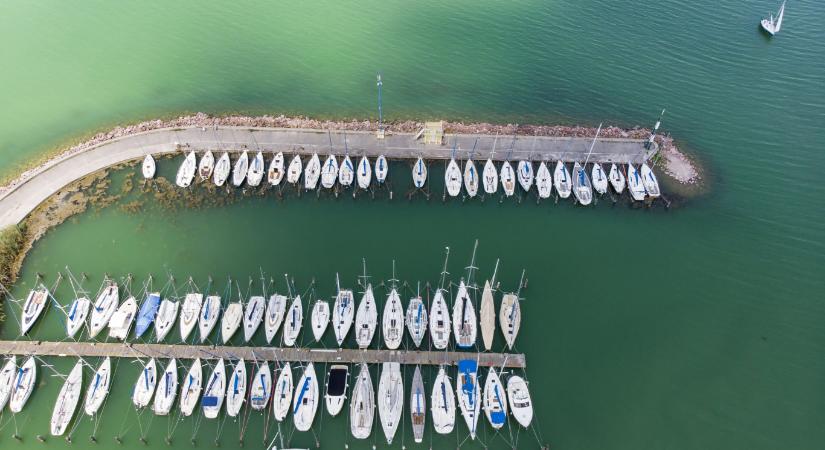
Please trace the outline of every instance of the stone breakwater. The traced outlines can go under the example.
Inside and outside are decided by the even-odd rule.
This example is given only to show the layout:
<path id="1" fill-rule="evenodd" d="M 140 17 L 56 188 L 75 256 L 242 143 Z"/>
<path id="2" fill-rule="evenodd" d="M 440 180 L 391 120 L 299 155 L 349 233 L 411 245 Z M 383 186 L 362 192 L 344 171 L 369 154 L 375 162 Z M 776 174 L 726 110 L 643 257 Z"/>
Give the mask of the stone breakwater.
<path id="1" fill-rule="evenodd" d="M 271 116 L 267 115 L 253 117 L 233 115 L 227 116 L 213 116 L 203 113 L 199 113 L 167 120 L 152 120 L 126 126 L 119 126 L 108 131 L 99 133 L 87 140 L 70 147 L 47 161 L 22 173 L 10 182 L 0 188 L 0 197 L 16 186 L 24 182 L 34 175 L 55 162 L 61 160 L 107 141 L 133 134 L 165 128 L 231 126 L 318 129 L 334 129 L 352 131 L 370 131 L 378 129 L 378 122 L 369 120 L 321 120 L 304 117 Z M 595 128 L 578 126 L 546 125 L 529 125 L 449 122 L 444 121 L 444 133 L 518 135 L 564 137 L 588 137 L 595 135 Z M 669 135 L 658 135 L 656 139 L 664 159 L 664 171 L 677 181 L 684 184 L 695 184 L 699 178 L 698 171 L 686 156 L 680 152 Z M 609 126 L 602 128 L 599 136 L 605 138 L 620 138 L 647 139 L 651 133 L 648 128 L 636 127 L 629 129 Z M 423 122 L 408 120 L 382 124 L 387 132 L 417 132 L 424 126 Z"/>

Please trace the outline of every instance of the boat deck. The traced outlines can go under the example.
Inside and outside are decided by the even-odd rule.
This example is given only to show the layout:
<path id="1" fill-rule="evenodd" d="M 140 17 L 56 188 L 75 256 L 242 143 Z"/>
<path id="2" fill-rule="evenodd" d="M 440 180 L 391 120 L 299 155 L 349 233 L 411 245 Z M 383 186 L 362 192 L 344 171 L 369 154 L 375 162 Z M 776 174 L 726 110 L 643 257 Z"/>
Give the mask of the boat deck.
<path id="1" fill-rule="evenodd" d="M 0 341 L 0 354 L 13 355 L 63 356 L 140 358 L 215 359 L 235 359 L 301 362 L 332 363 L 368 363 L 399 362 L 403 364 L 432 365 L 457 365 L 459 360 L 477 358 L 480 366 L 493 367 L 526 368 L 525 354 L 459 352 L 453 351 L 431 351 L 359 349 L 336 349 L 228 346 L 184 345 L 129 343 L 63 342 L 29 341 Z"/>

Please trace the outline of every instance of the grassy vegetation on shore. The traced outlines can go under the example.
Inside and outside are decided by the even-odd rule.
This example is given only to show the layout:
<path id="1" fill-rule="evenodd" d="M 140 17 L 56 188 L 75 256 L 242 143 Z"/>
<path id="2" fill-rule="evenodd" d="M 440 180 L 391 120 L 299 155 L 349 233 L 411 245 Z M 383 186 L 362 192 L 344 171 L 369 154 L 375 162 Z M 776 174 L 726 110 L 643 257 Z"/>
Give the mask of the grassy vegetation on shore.
<path id="1" fill-rule="evenodd" d="M 14 267 L 24 245 L 26 233 L 26 227 L 25 222 L 17 226 L 8 227 L 0 231 L 0 282 L 9 288 L 14 279 Z M 5 317 L 3 306 L 5 297 L 4 292 L 0 291 L 0 322 L 4 321 Z"/>

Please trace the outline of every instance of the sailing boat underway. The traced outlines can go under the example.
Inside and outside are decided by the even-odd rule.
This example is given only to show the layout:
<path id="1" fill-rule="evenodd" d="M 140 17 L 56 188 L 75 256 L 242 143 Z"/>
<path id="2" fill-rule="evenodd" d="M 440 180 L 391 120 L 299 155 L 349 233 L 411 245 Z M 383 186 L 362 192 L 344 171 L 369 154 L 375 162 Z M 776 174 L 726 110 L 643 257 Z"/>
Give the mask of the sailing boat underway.
<path id="1" fill-rule="evenodd" d="M 772 13 L 768 18 L 761 20 L 761 27 L 768 33 L 772 36 L 780 31 L 783 18 L 784 15 L 785 3 L 784 0 L 776 17 L 774 17 Z"/>

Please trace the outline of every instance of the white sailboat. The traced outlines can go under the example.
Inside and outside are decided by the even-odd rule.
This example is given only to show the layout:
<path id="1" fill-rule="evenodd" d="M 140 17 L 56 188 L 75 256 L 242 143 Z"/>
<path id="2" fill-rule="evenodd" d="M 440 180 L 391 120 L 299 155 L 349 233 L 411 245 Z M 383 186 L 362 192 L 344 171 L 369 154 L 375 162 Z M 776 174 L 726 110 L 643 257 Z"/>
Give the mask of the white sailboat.
<path id="1" fill-rule="evenodd" d="M 384 337 L 386 347 L 391 350 L 395 350 L 399 348 L 403 338 L 404 330 L 404 312 L 402 304 L 396 288 L 393 286 L 385 302 L 382 320 L 382 333 Z"/>
<path id="2" fill-rule="evenodd" d="M 303 308 L 300 296 L 299 294 L 293 300 L 285 318 L 283 337 L 284 345 L 289 347 L 294 345 L 302 327 L 303 319 Z"/>
<path id="3" fill-rule="evenodd" d="M 21 324 L 21 336 L 26 335 L 31 328 L 41 315 L 45 307 L 48 303 L 50 294 L 48 289 L 41 287 L 30 291 L 23 306 Z"/>
<path id="4" fill-rule="evenodd" d="M 224 185 L 229 176 L 231 169 L 231 163 L 229 155 L 227 152 L 224 152 L 218 160 L 214 167 L 213 174 L 213 182 L 216 186 L 220 187 Z"/>
<path id="5" fill-rule="evenodd" d="M 498 184 L 498 171 L 494 163 L 491 158 L 488 158 L 484 165 L 483 174 L 483 187 L 486 194 L 492 194 L 496 193 Z"/>
<path id="6" fill-rule="evenodd" d="M 67 336 L 70 338 L 74 337 L 84 324 L 88 315 L 91 304 L 91 300 L 85 297 L 80 297 L 75 299 L 70 306 L 67 316 L 66 324 Z"/>
<path id="7" fill-rule="evenodd" d="M 176 183 L 179 187 L 184 188 L 190 186 L 195 174 L 197 167 L 196 156 L 194 151 L 190 151 L 179 168 L 176 177 Z"/>
<path id="8" fill-rule="evenodd" d="M 462 182 L 462 176 L 460 168 L 454 158 L 451 158 L 445 172 L 445 183 L 448 194 L 452 197 L 458 196 L 461 190 Z"/>
<path id="9" fill-rule="evenodd" d="M 249 399 L 251 408 L 258 411 L 263 410 L 269 403 L 272 392 L 272 376 L 268 362 L 263 362 L 258 368 L 252 380 Z"/>
<path id="10" fill-rule="evenodd" d="M 520 328 L 521 316 L 519 299 L 517 295 L 513 293 L 508 293 L 503 296 L 501 307 L 499 315 L 500 319 L 500 326 L 509 349 L 512 349 Z"/>
<path id="11" fill-rule="evenodd" d="M 117 284 L 113 281 L 107 279 L 103 288 L 96 299 L 91 312 L 90 325 L 90 337 L 95 337 L 108 323 L 114 313 L 118 309 L 119 303 L 119 292 Z"/>
<path id="12" fill-rule="evenodd" d="M 351 159 L 347 153 L 344 158 L 340 166 L 338 177 L 338 180 L 341 186 L 347 187 L 351 186 L 355 177 L 355 169 Z"/>
<path id="13" fill-rule="evenodd" d="M 554 186 L 560 197 L 564 199 L 568 198 L 570 196 L 572 189 L 572 180 L 565 164 L 560 159 L 555 166 L 554 175 Z"/>
<path id="14" fill-rule="evenodd" d="M 364 349 L 370 346 L 377 324 L 377 308 L 374 297 L 371 284 L 368 284 L 360 302 L 355 317 L 355 328 L 356 338 L 359 348 Z"/>
<path id="15" fill-rule="evenodd" d="M 226 376 L 226 372 L 224 360 L 221 357 L 212 372 L 204 390 L 203 397 L 201 402 L 204 416 L 209 419 L 216 419 L 222 406 L 225 396 Z"/>
<path id="16" fill-rule="evenodd" d="M 181 384 L 181 392 L 180 407 L 182 415 L 185 417 L 191 416 L 198 401 L 202 390 L 202 366 L 200 358 L 196 358 L 193 362 L 185 378 Z"/>
<path id="17" fill-rule="evenodd" d="M 376 158 L 375 167 L 375 177 L 378 184 L 383 184 L 385 181 L 388 174 L 388 162 L 385 156 L 382 154 Z"/>
<path id="18" fill-rule="evenodd" d="M 352 290 L 340 289 L 340 284 L 336 273 L 336 281 L 338 286 L 338 290 L 333 309 L 333 315 L 332 319 L 333 327 L 337 343 L 340 347 L 345 339 L 352 325 L 355 315 L 354 296 Z"/>
<path id="19" fill-rule="evenodd" d="M 520 160 L 518 164 L 518 174 L 517 178 L 520 185 L 525 192 L 529 192 L 533 184 L 534 179 L 534 175 L 533 167 L 531 161 L 527 160 Z"/>
<path id="20" fill-rule="evenodd" d="M 214 170 L 215 159 L 213 154 L 211 151 L 207 151 L 201 159 L 198 165 L 198 174 L 202 182 L 210 179 L 212 175 Z"/>
<path id="21" fill-rule="evenodd" d="M 478 381 L 478 365 L 476 360 L 465 359 L 458 362 L 458 375 L 456 381 L 456 386 L 457 400 L 462 414 L 468 427 L 471 439 L 475 440 L 477 429 L 477 424 L 480 411 L 480 389 Z"/>
<path id="22" fill-rule="evenodd" d="M 510 163 L 509 160 L 505 160 L 502 165 L 500 171 L 500 177 L 504 192 L 507 197 L 514 195 L 516 180 L 516 176 Z"/>
<path id="23" fill-rule="evenodd" d="M 276 153 L 271 162 L 267 174 L 267 179 L 268 183 L 272 186 L 276 186 L 280 184 L 283 178 L 285 173 L 284 168 L 284 156 L 283 152 Z"/>
<path id="24" fill-rule="evenodd" d="M 361 363 L 359 372 L 353 389 L 352 398 L 350 402 L 350 421 L 351 433 L 355 439 L 366 439 L 370 436 L 374 420 L 375 406 L 375 393 L 368 368 L 365 363 Z"/>
<path id="25" fill-rule="evenodd" d="M 265 311 L 265 299 L 261 296 L 251 296 L 246 306 L 246 310 L 243 318 L 244 334 L 244 341 L 249 342 L 252 338 L 262 322 Z"/>
<path id="26" fill-rule="evenodd" d="M 771 13 L 768 18 L 762 19 L 760 23 L 762 28 L 768 33 L 772 36 L 780 31 L 783 19 L 785 6 L 785 2 L 784 0 L 776 17 Z"/>
<path id="27" fill-rule="evenodd" d="M 474 345 L 477 337 L 477 318 L 475 310 L 466 285 L 463 279 L 459 283 L 457 294 L 453 306 L 453 312 L 452 316 L 453 322 L 453 333 L 455 334 L 456 344 L 459 348 L 469 348 Z"/>
<path id="28" fill-rule="evenodd" d="M 255 157 L 254 157 L 249 165 L 247 173 L 247 184 L 252 187 L 256 187 L 260 185 L 266 170 L 265 165 L 264 158 L 262 152 L 258 151 Z"/>
<path id="29" fill-rule="evenodd" d="M 18 368 L 14 378 L 12 391 L 9 403 L 9 407 L 12 413 L 19 413 L 25 405 L 34 389 L 35 385 L 37 371 L 34 357 L 29 357 L 22 366 Z"/>
<path id="30" fill-rule="evenodd" d="M 653 198 L 659 197 L 661 193 L 656 175 L 654 173 L 650 167 L 644 162 L 641 167 L 641 175 L 643 182 L 647 195 Z"/>
<path id="31" fill-rule="evenodd" d="M 318 153 L 314 153 L 307 164 L 304 170 L 304 188 L 307 190 L 314 190 L 317 186 L 320 175 L 321 167 L 319 158 L 317 154 Z"/>
<path id="32" fill-rule="evenodd" d="M 451 385 L 450 379 L 445 370 L 444 366 L 440 366 L 438 374 L 434 382 L 431 397 L 431 413 L 433 417 L 433 425 L 437 434 L 448 434 L 453 431 L 455 423 L 455 416 L 456 408 L 454 391 Z"/>
<path id="33" fill-rule="evenodd" d="M 179 306 L 180 306 L 178 301 L 172 301 L 165 297 L 161 302 L 156 319 L 154 323 L 157 343 L 163 341 L 170 331 L 178 317 Z"/>
<path id="34" fill-rule="evenodd" d="M 106 357 L 96 371 L 87 389 L 84 405 L 84 413 L 91 416 L 97 413 L 108 395 L 111 381 L 111 361 L 110 357 Z"/>
<path id="35" fill-rule="evenodd" d="M 169 414 L 173 405 L 177 395 L 178 381 L 177 365 L 176 360 L 172 358 L 165 369 L 160 375 L 152 409 L 155 415 L 165 416 Z"/>
<path id="36" fill-rule="evenodd" d="M 147 154 L 144 159 L 142 165 L 142 174 L 145 179 L 150 179 L 154 178 L 156 171 L 156 163 L 154 159 L 151 154 Z"/>
<path id="37" fill-rule="evenodd" d="M 327 376 L 327 382 L 325 396 L 325 403 L 327 411 L 333 417 L 338 415 L 343 408 L 346 398 L 348 386 L 349 369 L 347 365 L 337 364 L 331 366 Z"/>
<path id="38" fill-rule="evenodd" d="M 527 384 L 520 376 L 514 375 L 507 380 L 507 394 L 512 415 L 524 428 L 529 428 L 533 415 L 533 407 Z"/>
<path id="39" fill-rule="evenodd" d="M 413 183 L 415 187 L 420 189 L 426 184 L 427 174 L 427 167 L 422 157 L 420 155 L 413 166 L 412 173 Z"/>
<path id="40" fill-rule="evenodd" d="M 479 178 L 475 163 L 472 159 L 472 154 L 465 164 L 463 177 L 464 185 L 466 191 L 469 197 L 474 197 L 477 195 L 479 184 Z"/>
<path id="41" fill-rule="evenodd" d="M 267 344 L 271 343 L 283 321 L 286 308 L 287 297 L 276 293 L 270 296 L 266 309 L 265 324 L 264 322 Z"/>
<path id="42" fill-rule="evenodd" d="M 155 391 L 157 380 L 157 371 L 155 359 L 153 357 L 144 367 L 134 386 L 132 397 L 133 404 L 137 408 L 144 408 L 149 404 Z"/>
<path id="43" fill-rule="evenodd" d="M 243 183 L 247 176 L 249 165 L 249 161 L 248 152 L 245 150 L 238 159 L 235 163 L 232 173 L 232 184 L 236 187 L 240 187 Z"/>
<path id="44" fill-rule="evenodd" d="M 436 349 L 441 350 L 445 349 L 449 342 L 451 331 L 451 325 L 448 307 L 444 298 L 444 290 L 438 289 L 435 294 L 431 307 L 430 314 L 430 332 L 433 345 Z"/>
<path id="45" fill-rule="evenodd" d="M 295 428 L 299 431 L 308 431 L 311 427 L 313 421 L 317 411 L 319 391 L 318 381 L 315 372 L 313 363 L 311 361 L 306 367 L 302 376 L 296 386 L 294 399 L 292 409 Z"/>
<path id="46" fill-rule="evenodd" d="M 539 168 L 536 173 L 536 185 L 539 198 L 544 199 L 549 198 L 552 192 L 553 183 L 551 174 L 545 162 L 543 161 L 539 164 Z"/>
<path id="47" fill-rule="evenodd" d="M 112 316 L 108 324 L 110 338 L 122 340 L 126 339 L 137 314 L 138 309 L 136 299 L 133 297 L 129 297 L 124 301 Z"/>
<path id="48" fill-rule="evenodd" d="M 426 424 L 426 395 L 421 373 L 420 366 L 416 365 L 411 388 L 410 397 L 410 415 L 412 424 L 414 439 L 417 444 L 422 442 Z"/>
<path id="49" fill-rule="evenodd" d="M 359 187 L 362 189 L 368 189 L 370 185 L 371 181 L 372 173 L 371 165 L 366 155 L 364 155 L 359 162 L 359 163 L 356 175 Z"/>
<path id="50" fill-rule="evenodd" d="M 179 325 L 181 340 L 185 341 L 191 333 L 197 323 L 201 309 L 203 300 L 203 294 L 197 293 L 188 293 L 185 297 L 182 305 L 180 314 Z"/>
<path id="51" fill-rule="evenodd" d="M 300 179 L 300 177 L 303 172 L 303 166 L 302 161 L 300 155 L 296 154 L 291 161 L 288 167 L 287 172 L 287 182 L 291 184 L 296 184 Z"/>
<path id="52" fill-rule="evenodd" d="M 580 204 L 585 206 L 590 204 L 593 198 L 591 182 L 580 162 L 575 162 L 573 170 L 573 193 Z"/>
<path id="53" fill-rule="evenodd" d="M 495 314 L 494 297 L 492 287 L 495 282 L 495 278 L 498 264 L 498 260 L 491 280 L 485 281 L 484 287 L 482 292 L 482 296 L 480 310 L 480 325 L 482 337 L 485 349 L 489 351 L 492 347 L 495 330 Z"/>
<path id="54" fill-rule="evenodd" d="M 274 385 L 273 400 L 273 415 L 278 422 L 283 421 L 290 409 L 293 397 L 293 381 L 291 367 L 287 361 L 281 369 L 276 384 Z"/>
<path id="55" fill-rule="evenodd" d="M 611 165 L 611 168 L 608 175 L 608 177 L 611 185 L 616 193 L 620 195 L 622 194 L 625 188 L 626 184 L 625 176 L 615 163 Z"/>
<path id="56" fill-rule="evenodd" d="M 403 410 L 404 398 L 403 378 L 400 369 L 400 364 L 397 362 L 383 362 L 379 384 L 377 402 L 380 421 L 388 444 L 391 444 L 399 424 Z"/>
<path id="57" fill-rule="evenodd" d="M 507 397 L 502 383 L 494 368 L 490 367 L 484 386 L 483 403 L 484 411 L 490 425 L 497 430 L 501 428 L 505 425 L 507 416 Z"/>
<path id="58" fill-rule="evenodd" d="M 232 337 L 240 326 L 243 316 L 243 306 L 241 302 L 231 302 L 226 308 L 223 315 L 221 325 L 221 335 L 223 343 L 226 344 Z"/>
<path id="59" fill-rule="evenodd" d="M 311 314 L 311 322 L 313 335 L 316 342 L 320 342 L 329 323 L 331 314 L 330 311 L 329 303 L 324 300 L 318 299 L 314 302 Z"/>
<path id="60" fill-rule="evenodd" d="M 82 359 L 78 361 L 66 379 L 61 389 L 54 407 L 50 423 L 51 433 L 54 436 L 60 436 L 64 434 L 75 413 L 82 387 Z"/>
<path id="61" fill-rule="evenodd" d="M 221 307 L 221 296 L 212 295 L 207 297 L 200 311 L 198 323 L 201 343 L 207 339 L 217 323 L 220 317 Z"/>
<path id="62" fill-rule="evenodd" d="M 646 192 L 643 180 L 639 171 L 633 164 L 628 164 L 628 175 L 627 180 L 628 190 L 634 201 L 643 201 L 645 198 Z"/>
<path id="63" fill-rule="evenodd" d="M 339 169 L 336 157 L 332 154 L 330 154 L 324 163 L 321 173 L 321 184 L 324 188 L 329 189 L 335 186 L 338 176 Z"/>
<path id="64" fill-rule="evenodd" d="M 17 373 L 16 356 L 12 356 L 6 359 L 0 372 L 0 412 L 4 409 L 11 396 L 13 388 L 15 385 L 15 380 Z"/>
<path id="65" fill-rule="evenodd" d="M 607 175 L 602 168 L 601 164 L 597 163 L 593 163 L 591 172 L 592 178 L 592 182 L 594 190 L 598 193 L 602 195 L 607 192 L 608 184 L 608 180 Z"/>
<path id="66" fill-rule="evenodd" d="M 410 299 L 406 313 L 406 326 L 416 348 L 419 348 L 428 329 L 428 314 L 420 294 Z"/>
<path id="67" fill-rule="evenodd" d="M 246 396 L 247 380 L 247 373 L 244 360 L 240 359 L 236 364 L 227 386 L 226 399 L 226 411 L 228 416 L 232 417 L 236 417 L 240 411 Z"/>

